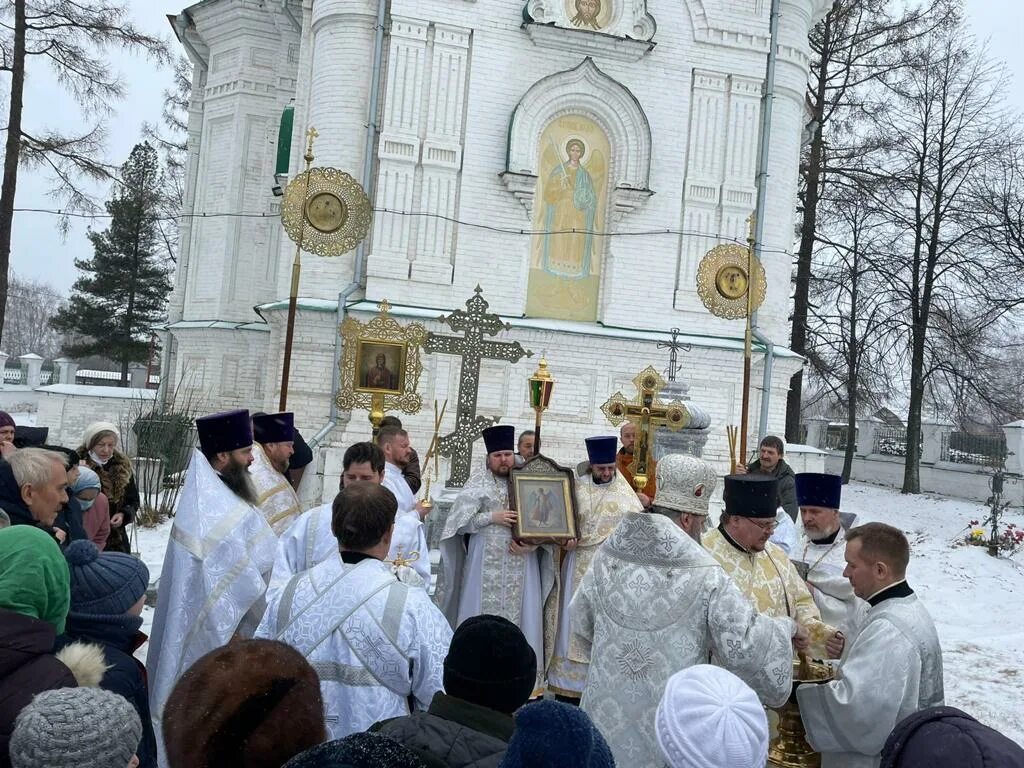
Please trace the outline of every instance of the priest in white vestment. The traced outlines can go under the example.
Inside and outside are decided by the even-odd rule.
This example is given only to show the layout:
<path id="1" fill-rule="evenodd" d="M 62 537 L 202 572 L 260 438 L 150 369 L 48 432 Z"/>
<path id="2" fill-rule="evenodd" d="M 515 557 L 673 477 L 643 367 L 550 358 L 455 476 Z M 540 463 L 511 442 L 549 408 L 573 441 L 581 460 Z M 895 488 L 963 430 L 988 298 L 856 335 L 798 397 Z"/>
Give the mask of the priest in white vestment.
<path id="1" fill-rule="evenodd" d="M 868 609 L 867 602 L 856 596 L 849 581 L 843 574 L 845 567 L 846 530 L 856 517 L 850 514 L 846 522 L 840 512 L 842 481 L 839 475 L 816 473 L 798 473 L 796 477 L 796 491 L 801 520 L 801 529 L 796 548 L 790 555 L 792 562 L 805 581 L 824 622 L 837 628 L 849 641 L 854 636 Z"/>
<path id="2" fill-rule="evenodd" d="M 165 553 L 147 659 L 148 686 L 161 766 L 167 766 L 162 743 L 161 721 L 164 705 L 178 679 L 198 658 L 230 641 L 235 636 L 250 637 L 265 609 L 264 595 L 274 558 L 276 540 L 272 529 L 253 503 L 256 494 L 246 467 L 252 459 L 252 435 L 249 411 L 239 410 L 201 418 L 196 421 L 201 450 L 193 453 Z"/>
<path id="3" fill-rule="evenodd" d="M 578 638 L 572 636 L 569 606 L 573 596 L 599 548 L 628 512 L 641 512 L 643 507 L 629 483 L 617 469 L 616 456 L 618 438 L 613 435 L 585 439 L 588 458 L 586 472 L 575 484 L 578 538 L 565 547 L 557 589 L 548 597 L 545 612 L 545 630 L 554 637 L 554 650 L 548 669 L 548 688 L 561 700 L 579 701 L 585 687 L 589 655 Z"/>
<path id="4" fill-rule="evenodd" d="M 486 469 L 471 476 L 456 498 L 447 516 L 441 538 L 441 576 L 435 598 L 453 628 L 469 617 L 484 614 L 500 615 L 519 626 L 536 654 L 538 662 L 538 696 L 543 687 L 543 671 L 551 653 L 546 653 L 543 626 L 543 607 L 555 581 L 553 547 L 522 544 L 513 539 L 511 530 L 518 513 L 509 509 L 509 473 L 515 462 L 514 428 L 510 425 L 495 425 L 482 431 L 487 451 Z"/>
<path id="5" fill-rule="evenodd" d="M 842 643 L 835 628 L 824 623 L 805 583 L 783 550 L 768 539 L 777 526 L 778 480 L 768 475 L 753 473 L 725 476 L 723 497 L 725 505 L 717 528 L 707 533 L 702 539 L 702 544 L 721 565 L 759 612 L 774 616 L 789 616 L 807 628 L 811 639 L 808 650 L 816 658 L 827 658 L 830 643 Z"/>
<path id="6" fill-rule="evenodd" d="M 667 456 L 658 465 L 658 493 L 650 512 L 629 513 L 598 551 L 570 606 L 574 632 L 590 651 L 588 677 L 581 704 L 606 739 L 618 764 L 632 768 L 661 768 L 664 764 L 655 737 L 655 712 L 669 677 L 681 669 L 708 662 L 712 652 L 721 664 L 753 688 L 765 705 L 778 706 L 788 699 L 792 683 L 792 642 L 806 642 L 807 632 L 790 618 L 760 615 L 712 557 L 696 542 L 714 483 L 714 470 L 699 458 Z"/>
<path id="7" fill-rule="evenodd" d="M 307 570 L 328 559 L 339 557 L 337 540 L 331 530 L 333 501 L 304 512 L 279 539 L 268 595 L 268 599 L 277 593 L 297 574 Z M 387 560 L 403 582 L 426 589 L 430 578 L 430 564 L 422 523 L 416 515 L 397 516 Z M 343 457 L 342 489 L 351 482 L 368 481 L 383 484 L 385 479 L 385 459 L 382 450 L 373 442 L 361 442 L 350 445 Z M 401 561 L 395 561 L 401 551 Z"/>
<path id="8" fill-rule="evenodd" d="M 453 633 L 447 621 L 423 590 L 400 582 L 386 561 L 397 508 L 395 496 L 373 481 L 348 483 L 335 501 L 333 520 L 340 556 L 328 559 L 291 579 L 282 591 L 273 597 L 255 636 L 282 641 L 299 650 L 315 669 L 320 679 L 329 736 L 336 740 L 367 729 L 376 722 L 409 714 L 410 701 L 415 709 L 426 710 L 435 694 L 443 689 L 443 665 Z"/>
<path id="9" fill-rule="evenodd" d="M 425 587 L 429 593 L 431 582 L 429 551 L 423 521 L 426 515 L 427 509 L 415 499 L 404 473 L 412 454 L 408 433 L 400 426 L 382 427 L 378 435 L 377 442 L 385 457 L 385 470 L 382 484 L 394 494 L 398 503 L 398 511 L 399 519 L 396 524 L 416 531 L 416 543 L 404 552 L 396 553 L 398 557 L 405 559 L 412 553 L 416 553 L 414 562 L 425 583 Z M 404 540 L 398 544 L 405 544 Z"/>
<path id="10" fill-rule="evenodd" d="M 253 450 L 253 461 L 249 468 L 258 497 L 257 506 L 277 535 L 282 534 L 301 512 L 301 503 L 287 475 L 290 459 L 294 452 L 294 418 L 291 412 L 271 414 L 254 414 L 252 418 L 254 443 Z"/>
<path id="11" fill-rule="evenodd" d="M 822 755 L 822 768 L 877 768 L 880 764 L 880 754 L 892 729 L 902 720 L 920 710 L 943 705 L 944 693 L 942 652 L 932 618 L 906 581 L 906 569 L 909 562 L 909 545 L 902 531 L 881 523 L 870 523 L 848 530 L 845 554 L 846 574 L 857 596 L 866 600 L 870 606 L 860 630 L 845 648 L 832 683 L 798 686 L 797 697 L 809 744 Z"/>

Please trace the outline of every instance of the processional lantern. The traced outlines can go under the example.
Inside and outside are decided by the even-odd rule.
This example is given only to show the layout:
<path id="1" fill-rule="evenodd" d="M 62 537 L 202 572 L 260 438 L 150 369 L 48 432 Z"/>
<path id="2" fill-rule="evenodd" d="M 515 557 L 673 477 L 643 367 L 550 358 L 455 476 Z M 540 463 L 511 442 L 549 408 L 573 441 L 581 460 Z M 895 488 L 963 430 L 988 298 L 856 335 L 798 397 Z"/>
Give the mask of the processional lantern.
<path id="1" fill-rule="evenodd" d="M 297 175 L 288 185 L 284 192 L 281 214 L 283 228 L 296 245 L 292 269 L 279 406 L 281 412 L 286 409 L 297 300 L 301 268 L 301 254 L 303 250 L 324 257 L 336 257 L 353 250 L 368 234 L 371 216 L 370 201 L 360 184 L 346 172 L 330 167 L 312 167 L 314 142 L 319 133 L 312 126 L 307 132 L 307 144 L 304 159 L 306 164 L 305 171 Z"/>
<path id="2" fill-rule="evenodd" d="M 754 255 L 755 241 L 755 220 L 752 214 L 749 221 L 748 244 L 746 248 L 736 243 L 721 244 L 710 250 L 703 258 L 698 267 L 696 281 L 698 294 L 707 309 L 714 315 L 728 320 L 745 319 L 744 352 L 741 417 L 737 450 L 735 425 L 726 426 L 729 436 L 731 471 L 735 471 L 738 464 L 746 461 L 752 342 L 752 315 L 764 301 L 767 283 L 764 268 Z"/>
<path id="3" fill-rule="evenodd" d="M 555 382 L 550 373 L 546 359 L 543 352 L 537 369 L 529 379 L 529 394 L 530 404 L 536 415 L 535 421 L 534 450 L 534 455 L 540 454 L 542 414 L 549 406 L 552 393 Z"/>

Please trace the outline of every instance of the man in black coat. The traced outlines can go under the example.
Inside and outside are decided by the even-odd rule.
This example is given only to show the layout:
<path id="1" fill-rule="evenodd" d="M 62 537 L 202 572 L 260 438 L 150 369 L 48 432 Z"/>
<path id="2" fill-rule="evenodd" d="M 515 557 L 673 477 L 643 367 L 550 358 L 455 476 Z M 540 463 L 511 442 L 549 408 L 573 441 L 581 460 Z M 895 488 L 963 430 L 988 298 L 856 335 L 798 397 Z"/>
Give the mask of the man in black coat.
<path id="1" fill-rule="evenodd" d="M 14 451 L 6 462 L 0 462 L 0 506 L 8 515 L 12 525 L 32 525 L 51 532 L 63 505 L 67 503 L 67 478 L 64 460 L 60 454 L 38 448 L 28 448 Z M 56 537 L 60 540 L 66 538 L 62 530 Z"/>
<path id="2" fill-rule="evenodd" d="M 780 437 L 769 435 L 763 438 L 759 446 L 759 458 L 748 465 L 737 467 L 737 473 L 757 473 L 766 474 L 778 480 L 779 499 L 778 503 L 795 523 L 799 511 L 799 507 L 796 498 L 795 473 L 783 458 L 784 452 L 784 444 Z"/>

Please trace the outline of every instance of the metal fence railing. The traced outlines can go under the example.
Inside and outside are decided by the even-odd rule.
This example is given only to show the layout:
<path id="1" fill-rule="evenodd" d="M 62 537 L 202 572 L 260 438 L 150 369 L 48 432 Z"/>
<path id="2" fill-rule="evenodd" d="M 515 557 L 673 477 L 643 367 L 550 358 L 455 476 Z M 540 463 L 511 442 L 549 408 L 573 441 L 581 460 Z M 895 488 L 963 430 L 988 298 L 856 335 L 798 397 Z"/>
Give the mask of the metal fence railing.
<path id="1" fill-rule="evenodd" d="M 886 455 L 899 456 L 906 456 L 906 429 L 902 427 L 892 427 L 886 426 L 877 428 L 874 438 L 873 453 Z"/>
<path id="2" fill-rule="evenodd" d="M 942 435 L 941 451 L 940 456 L 941 460 L 949 462 L 994 467 L 1001 465 L 1007 453 L 1006 439 L 1004 432 L 972 433 L 953 431 Z"/>
<path id="3" fill-rule="evenodd" d="M 848 429 L 846 425 L 829 424 L 824 437 L 824 445 L 818 447 L 828 450 L 845 451 L 848 443 Z M 856 451 L 856 444 L 859 430 L 855 428 L 854 433 L 854 448 Z"/>

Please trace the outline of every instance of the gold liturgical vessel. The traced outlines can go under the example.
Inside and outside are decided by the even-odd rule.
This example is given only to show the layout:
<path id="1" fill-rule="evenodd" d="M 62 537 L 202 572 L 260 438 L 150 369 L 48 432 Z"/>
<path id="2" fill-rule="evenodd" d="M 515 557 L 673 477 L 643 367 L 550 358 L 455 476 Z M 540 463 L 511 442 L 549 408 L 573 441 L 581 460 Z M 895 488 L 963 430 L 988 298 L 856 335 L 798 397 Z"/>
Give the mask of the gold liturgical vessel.
<path id="1" fill-rule="evenodd" d="M 773 710 L 778 716 L 777 732 L 772 739 L 769 748 L 767 765 L 771 768 L 821 768 L 821 757 L 807 742 L 796 694 L 798 685 L 826 683 L 834 678 L 832 668 L 827 664 L 802 658 L 793 662 L 793 684 L 790 696 L 785 704 L 780 708 Z"/>

